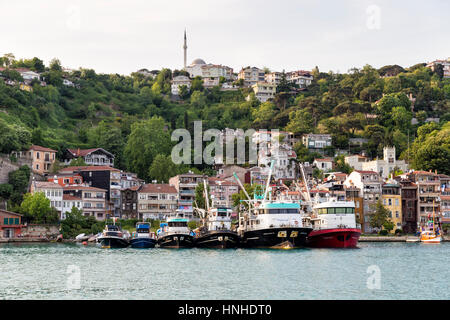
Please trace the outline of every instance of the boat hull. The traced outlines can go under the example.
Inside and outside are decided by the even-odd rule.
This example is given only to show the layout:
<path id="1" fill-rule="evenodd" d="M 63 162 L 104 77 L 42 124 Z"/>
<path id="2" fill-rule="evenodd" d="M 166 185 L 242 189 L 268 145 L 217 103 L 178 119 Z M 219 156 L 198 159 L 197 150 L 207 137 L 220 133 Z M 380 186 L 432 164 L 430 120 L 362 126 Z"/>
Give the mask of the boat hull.
<path id="1" fill-rule="evenodd" d="M 162 248 L 192 248 L 194 245 L 194 239 L 192 235 L 188 234 L 170 234 L 168 235 L 164 235 L 159 237 L 157 241 L 158 246 Z"/>
<path id="2" fill-rule="evenodd" d="M 237 233 L 230 231 L 211 231 L 204 233 L 195 238 L 195 246 L 201 248 L 217 248 L 221 249 L 230 248 L 234 248 L 238 247 L 239 243 L 239 237 Z"/>
<path id="3" fill-rule="evenodd" d="M 248 248 L 274 248 L 283 249 L 288 247 L 292 248 L 296 248 L 305 246 L 308 234 L 313 230 L 311 228 L 293 227 L 281 227 L 279 228 L 274 228 L 248 231 L 244 232 L 241 238 L 241 247 Z"/>
<path id="4" fill-rule="evenodd" d="M 129 241 L 123 238 L 117 237 L 103 237 L 99 239 L 100 245 L 101 243 L 102 248 L 125 248 L 129 246 Z"/>
<path id="5" fill-rule="evenodd" d="M 156 239 L 150 238 L 133 238 L 135 239 L 131 239 L 130 244 L 132 248 L 154 248 L 156 244 Z"/>
<path id="6" fill-rule="evenodd" d="M 308 236 L 307 243 L 308 246 L 316 248 L 356 248 L 360 237 L 361 233 L 360 229 L 356 228 L 336 228 L 334 229 L 313 230 Z"/>

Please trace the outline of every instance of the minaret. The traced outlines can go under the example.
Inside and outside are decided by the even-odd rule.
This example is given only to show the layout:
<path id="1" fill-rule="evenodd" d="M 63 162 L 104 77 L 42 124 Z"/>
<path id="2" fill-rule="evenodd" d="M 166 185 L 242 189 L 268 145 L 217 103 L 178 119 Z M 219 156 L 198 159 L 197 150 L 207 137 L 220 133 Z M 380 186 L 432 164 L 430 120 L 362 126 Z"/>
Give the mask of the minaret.
<path id="1" fill-rule="evenodd" d="M 184 51 L 184 70 L 186 69 L 187 63 L 187 44 L 186 29 L 184 32 L 184 43 L 183 47 Z"/>

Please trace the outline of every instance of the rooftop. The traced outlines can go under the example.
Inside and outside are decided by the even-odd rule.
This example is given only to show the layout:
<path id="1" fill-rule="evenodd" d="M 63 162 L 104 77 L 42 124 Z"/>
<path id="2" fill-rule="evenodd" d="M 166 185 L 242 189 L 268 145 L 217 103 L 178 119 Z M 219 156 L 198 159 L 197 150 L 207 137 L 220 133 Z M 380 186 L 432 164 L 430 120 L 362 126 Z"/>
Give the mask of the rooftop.
<path id="1" fill-rule="evenodd" d="M 143 193 L 169 193 L 176 194 L 178 193 L 175 187 L 169 184 L 145 184 L 141 186 L 141 187 L 138 191 L 138 192 Z"/>

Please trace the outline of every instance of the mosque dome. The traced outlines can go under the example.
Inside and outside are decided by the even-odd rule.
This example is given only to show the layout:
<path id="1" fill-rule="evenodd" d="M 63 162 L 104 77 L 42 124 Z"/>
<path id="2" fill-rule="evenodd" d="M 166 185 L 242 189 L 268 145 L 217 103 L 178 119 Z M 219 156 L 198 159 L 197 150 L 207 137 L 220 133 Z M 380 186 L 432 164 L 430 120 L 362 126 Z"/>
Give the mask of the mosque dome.
<path id="1" fill-rule="evenodd" d="M 191 65 L 205 65 L 206 63 L 205 61 L 199 58 L 198 58 L 194 60 Z"/>

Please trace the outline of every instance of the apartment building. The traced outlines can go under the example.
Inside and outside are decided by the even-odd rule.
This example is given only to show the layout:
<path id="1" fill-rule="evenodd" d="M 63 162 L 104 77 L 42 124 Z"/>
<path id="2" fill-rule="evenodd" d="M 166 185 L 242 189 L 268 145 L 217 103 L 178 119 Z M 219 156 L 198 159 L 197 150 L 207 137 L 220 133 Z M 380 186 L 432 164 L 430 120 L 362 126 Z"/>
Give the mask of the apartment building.
<path id="1" fill-rule="evenodd" d="M 50 200 L 50 205 L 58 211 L 60 216 L 60 219 L 64 219 L 63 212 L 63 187 L 55 180 L 56 182 L 42 181 L 32 181 L 30 188 L 31 193 L 43 192 L 46 197 Z"/>
<path id="2" fill-rule="evenodd" d="M 394 227 L 391 233 L 393 233 L 398 229 L 403 230 L 402 205 L 401 192 L 401 188 L 399 184 L 393 183 L 387 183 L 382 185 L 382 199 L 384 207 L 390 211 L 389 219 L 394 223 Z"/>
<path id="3" fill-rule="evenodd" d="M 261 102 L 265 102 L 269 100 L 269 99 L 273 99 L 276 93 L 276 84 L 264 82 L 258 82 L 250 86 L 252 87 L 252 88 L 256 98 Z"/>
<path id="4" fill-rule="evenodd" d="M 450 176 L 442 174 L 439 174 L 440 184 L 440 188 L 441 192 L 440 199 L 441 199 L 440 206 L 441 212 L 440 212 L 442 224 L 443 223 L 447 224 L 450 223 Z"/>
<path id="5" fill-rule="evenodd" d="M 172 95 L 179 95 L 179 91 L 181 86 L 185 85 L 187 88 L 189 90 L 191 86 L 191 81 L 188 76 L 179 75 L 181 76 L 174 77 L 172 80 L 171 87 L 171 91 Z"/>
<path id="6" fill-rule="evenodd" d="M 63 188 L 63 214 L 71 211 L 72 207 L 75 206 L 83 211 L 84 216 L 93 216 L 97 220 L 104 220 L 110 217 L 106 199 L 107 191 L 106 189 L 97 188 L 88 186 L 78 186 L 67 186 Z"/>
<path id="7" fill-rule="evenodd" d="M 359 197 L 363 199 L 363 217 L 364 215 L 362 226 L 364 232 L 370 232 L 374 231 L 370 224 L 370 215 L 374 213 L 376 209 L 376 205 L 377 201 L 381 198 L 382 191 L 381 184 L 381 180 L 378 173 L 373 171 L 362 171 L 356 170 L 351 173 L 344 182 L 344 186 L 348 188 L 358 188 L 360 191 Z"/>
<path id="8" fill-rule="evenodd" d="M 403 179 L 399 177 L 398 181 L 401 187 L 402 214 L 402 219 L 403 231 L 406 233 L 415 233 L 417 229 L 417 207 L 418 202 L 417 193 L 417 185 L 411 181 L 407 179 Z"/>
<path id="9" fill-rule="evenodd" d="M 418 207 L 417 211 L 418 217 L 417 221 L 420 226 L 424 226 L 431 216 L 435 213 L 436 219 L 438 222 L 440 219 L 440 182 L 439 175 L 435 172 L 419 171 L 415 171 L 407 174 L 408 178 L 412 181 L 417 185 Z"/>
<path id="10" fill-rule="evenodd" d="M 264 82 L 265 80 L 265 75 L 264 70 L 254 67 L 245 67 L 247 68 L 242 68 L 238 75 L 238 79 L 242 79 L 244 82 L 244 86 L 250 87 L 259 82 Z"/>
<path id="11" fill-rule="evenodd" d="M 239 192 L 239 186 L 237 183 L 223 179 L 218 178 L 214 177 L 209 177 L 208 180 L 209 192 L 211 199 L 211 207 L 224 207 L 233 208 L 233 202 L 232 195 Z"/>
<path id="12" fill-rule="evenodd" d="M 204 179 L 208 179 L 206 175 L 197 174 L 190 172 L 178 175 L 169 179 L 169 184 L 175 187 L 178 193 L 178 207 L 187 217 L 192 218 L 193 216 L 193 208 L 195 197 L 195 190 L 198 184 L 203 182 Z"/>
<path id="13" fill-rule="evenodd" d="M 169 184 L 144 184 L 137 189 L 137 211 L 140 219 L 164 219 L 169 214 L 177 210 L 178 204 L 178 192 L 176 188 Z"/>
<path id="14" fill-rule="evenodd" d="M 313 78 L 312 74 L 308 71 L 300 70 L 296 71 L 288 72 L 286 74 L 286 79 L 287 81 L 292 83 L 298 85 L 299 88 L 305 88 L 310 85 L 313 79 Z"/>

